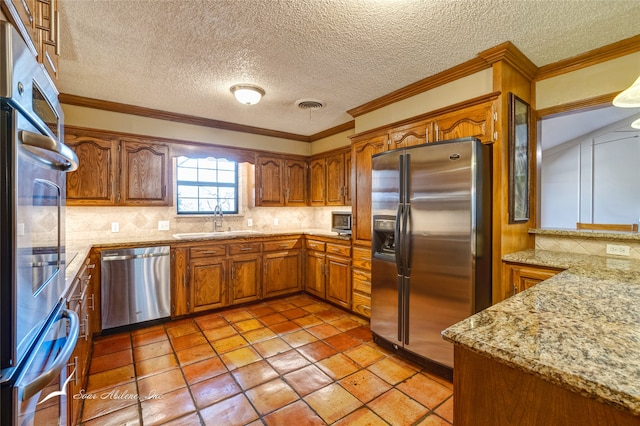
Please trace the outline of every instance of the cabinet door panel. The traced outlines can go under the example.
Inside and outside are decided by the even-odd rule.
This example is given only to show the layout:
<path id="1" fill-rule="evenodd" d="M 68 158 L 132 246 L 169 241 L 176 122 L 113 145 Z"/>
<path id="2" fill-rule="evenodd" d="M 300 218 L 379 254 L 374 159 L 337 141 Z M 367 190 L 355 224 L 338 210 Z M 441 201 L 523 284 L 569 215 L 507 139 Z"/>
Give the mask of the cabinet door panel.
<path id="1" fill-rule="evenodd" d="M 326 175 L 325 166 L 325 159 L 324 158 L 311 161 L 310 166 L 310 205 L 325 205 L 325 188 L 326 184 L 325 179 Z"/>
<path id="2" fill-rule="evenodd" d="M 433 141 L 431 128 L 433 124 L 429 121 L 423 121 L 418 123 L 414 123 L 407 125 L 395 128 L 390 132 L 389 136 L 390 144 L 389 149 L 395 149 L 428 143 Z"/>
<path id="3" fill-rule="evenodd" d="M 168 147 L 166 145 L 145 143 L 130 141 L 122 141 L 121 178 L 121 205 L 171 205 L 167 190 L 170 174 Z"/>
<path id="4" fill-rule="evenodd" d="M 313 251 L 308 251 L 306 254 L 306 269 L 305 290 L 310 293 L 324 299 L 326 295 L 325 292 L 325 276 L 324 274 L 325 254 L 321 252 Z"/>
<path id="5" fill-rule="evenodd" d="M 262 156 L 257 158 L 256 165 L 256 187 L 257 191 L 256 198 L 256 205 L 261 206 L 284 206 L 284 197 L 282 171 L 283 163 L 281 158 L 269 157 Z"/>
<path id="6" fill-rule="evenodd" d="M 350 310 L 352 289 L 351 286 L 351 260 L 339 257 L 326 255 L 327 280 L 326 295 L 327 300 L 340 305 Z"/>
<path id="7" fill-rule="evenodd" d="M 489 142 L 493 141 L 493 133 L 494 129 L 493 122 L 493 103 L 487 103 L 474 106 L 436 118 L 436 140 L 440 141 L 454 139 L 464 137 L 475 137 L 484 142 Z"/>
<path id="8" fill-rule="evenodd" d="M 387 140 L 387 135 L 380 136 L 354 143 L 352 150 L 352 160 L 354 163 L 355 178 L 352 190 L 354 198 L 352 200 L 353 222 L 352 236 L 353 242 L 366 245 L 370 244 L 372 236 L 371 231 L 371 195 L 372 191 L 371 186 L 372 155 L 384 151 Z"/>
<path id="9" fill-rule="evenodd" d="M 286 185 L 287 189 L 286 192 L 285 205 L 292 206 L 305 206 L 307 202 L 307 162 L 300 160 L 294 160 L 286 159 L 284 165 L 287 183 Z"/>
<path id="10" fill-rule="evenodd" d="M 225 272 L 225 260 L 219 258 L 199 259 L 191 262 L 192 284 L 191 282 L 193 306 L 192 312 L 197 312 L 216 308 L 224 306 Z"/>
<path id="11" fill-rule="evenodd" d="M 116 195 L 117 149 L 118 145 L 116 139 L 110 139 L 79 135 L 68 131 L 65 136 L 65 143 L 77 154 L 79 161 L 79 166 L 77 170 L 67 174 L 67 205 L 113 205 L 116 201 Z"/>
<path id="12" fill-rule="evenodd" d="M 264 277 L 263 281 L 264 289 L 264 296 L 267 297 L 296 292 L 300 289 L 300 253 L 297 249 L 293 251 L 269 253 L 264 255 Z"/>
<path id="13" fill-rule="evenodd" d="M 346 188 L 345 184 L 344 167 L 344 154 L 341 153 L 327 157 L 325 165 L 326 169 L 326 205 L 344 205 L 345 193 Z"/>
<path id="14" fill-rule="evenodd" d="M 176 248 L 171 250 L 171 269 L 172 273 L 171 292 L 171 313 L 172 317 L 178 317 L 190 313 L 191 309 L 189 290 L 189 271 L 190 267 L 188 263 L 188 249 L 184 248 Z"/>
<path id="15" fill-rule="evenodd" d="M 249 255 L 244 256 L 237 256 L 229 260 L 230 264 L 230 271 L 231 275 L 229 283 L 229 303 L 234 304 L 243 303 L 260 299 L 261 278 L 260 267 L 261 256 Z"/>
<path id="16" fill-rule="evenodd" d="M 344 205 L 351 205 L 352 203 L 351 195 L 352 189 L 352 171 L 351 151 L 345 152 L 345 194 Z"/>

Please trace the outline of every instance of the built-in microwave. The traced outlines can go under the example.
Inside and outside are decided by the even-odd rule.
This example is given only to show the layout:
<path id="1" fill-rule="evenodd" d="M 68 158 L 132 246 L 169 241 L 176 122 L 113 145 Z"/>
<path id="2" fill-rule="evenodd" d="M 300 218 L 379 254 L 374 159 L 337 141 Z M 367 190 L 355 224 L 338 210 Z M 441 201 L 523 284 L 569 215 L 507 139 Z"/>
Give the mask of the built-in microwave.
<path id="1" fill-rule="evenodd" d="M 333 211 L 331 214 L 331 230 L 340 234 L 352 234 L 352 216 L 351 212 L 347 212 Z"/>

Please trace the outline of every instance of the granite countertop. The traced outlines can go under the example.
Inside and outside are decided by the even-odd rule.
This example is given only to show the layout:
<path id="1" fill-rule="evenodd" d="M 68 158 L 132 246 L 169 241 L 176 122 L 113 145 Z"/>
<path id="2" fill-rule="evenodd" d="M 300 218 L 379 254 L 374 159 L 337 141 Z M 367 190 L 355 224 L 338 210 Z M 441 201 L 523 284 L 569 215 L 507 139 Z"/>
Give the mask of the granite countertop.
<path id="1" fill-rule="evenodd" d="M 135 245 L 139 246 L 150 245 L 168 245 L 182 243 L 253 238 L 262 238 L 274 236 L 301 235 L 311 235 L 329 237 L 350 242 L 351 235 L 339 235 L 335 232 L 322 229 L 283 229 L 242 233 L 237 231 L 232 233 L 225 232 L 211 233 L 205 237 L 175 238 L 171 232 L 164 235 L 126 237 L 110 238 L 104 241 L 88 240 L 68 240 L 66 246 L 67 257 L 66 278 L 66 287 L 68 288 L 80 270 L 85 259 L 92 248 L 110 248 Z"/>
<path id="2" fill-rule="evenodd" d="M 640 415 L 640 261 L 634 260 L 535 250 L 527 250 L 502 257 L 502 260 L 567 269 L 557 275 L 446 329 L 443 333 L 445 339 L 510 366 L 586 396 L 617 407 L 634 415 Z"/>
<path id="3" fill-rule="evenodd" d="M 636 232 L 620 231 L 609 231 L 587 230 L 568 229 L 558 228 L 532 228 L 527 231 L 531 234 L 534 234 L 552 236 L 575 237 L 583 238 L 604 239 L 627 240 L 636 240 L 640 241 L 640 233 Z"/>

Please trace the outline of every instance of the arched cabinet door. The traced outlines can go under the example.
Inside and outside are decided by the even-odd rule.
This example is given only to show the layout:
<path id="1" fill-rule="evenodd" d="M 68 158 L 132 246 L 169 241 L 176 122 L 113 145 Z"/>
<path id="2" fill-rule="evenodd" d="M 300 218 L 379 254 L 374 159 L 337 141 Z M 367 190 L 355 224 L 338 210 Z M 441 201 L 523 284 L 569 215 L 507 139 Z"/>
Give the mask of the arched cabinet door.
<path id="1" fill-rule="evenodd" d="M 167 145 L 131 140 L 121 140 L 121 205 L 155 205 L 162 206 L 171 204 L 171 199 L 169 193 L 170 165 L 169 150 Z"/>

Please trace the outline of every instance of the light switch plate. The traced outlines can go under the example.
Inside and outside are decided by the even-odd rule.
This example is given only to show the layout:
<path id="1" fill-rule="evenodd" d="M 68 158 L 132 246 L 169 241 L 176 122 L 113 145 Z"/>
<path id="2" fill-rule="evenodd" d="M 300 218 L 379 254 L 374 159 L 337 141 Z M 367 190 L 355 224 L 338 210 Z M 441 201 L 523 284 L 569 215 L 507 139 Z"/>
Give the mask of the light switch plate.
<path id="1" fill-rule="evenodd" d="M 114 234 L 115 233 L 119 232 L 119 222 L 112 222 L 111 225 L 111 230 Z"/>
<path id="2" fill-rule="evenodd" d="M 247 218 L 247 225 L 248 227 L 252 227 L 253 225 L 253 221 L 250 217 L 248 220 Z"/>
<path id="3" fill-rule="evenodd" d="M 158 230 L 169 230 L 170 228 L 170 222 L 168 221 L 160 220 L 162 221 L 158 221 Z"/>
<path id="4" fill-rule="evenodd" d="M 274 226 L 278 226 L 279 222 L 278 218 L 274 218 L 273 220 L 273 224 Z"/>

